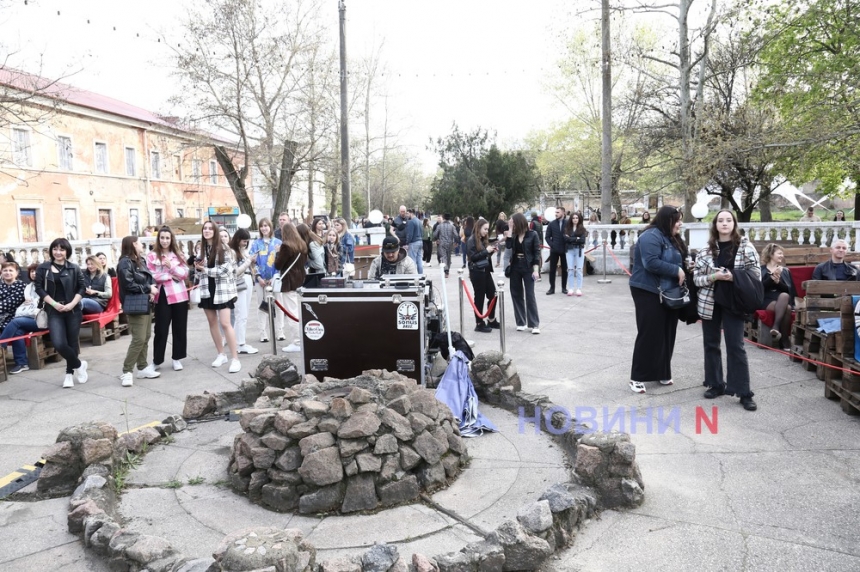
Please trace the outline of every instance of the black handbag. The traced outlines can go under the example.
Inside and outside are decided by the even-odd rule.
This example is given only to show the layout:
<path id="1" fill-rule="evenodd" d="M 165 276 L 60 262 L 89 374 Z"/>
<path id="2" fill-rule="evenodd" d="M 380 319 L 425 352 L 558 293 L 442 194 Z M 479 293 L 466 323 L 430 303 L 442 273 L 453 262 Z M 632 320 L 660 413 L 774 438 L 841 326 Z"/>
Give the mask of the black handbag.
<path id="1" fill-rule="evenodd" d="M 659 295 L 661 304 L 668 309 L 673 310 L 678 310 L 683 308 L 691 303 L 691 297 L 685 283 L 684 285 L 677 285 L 667 289 L 659 288 Z"/>
<path id="2" fill-rule="evenodd" d="M 150 299 L 148 294 L 142 293 L 127 293 L 124 298 L 122 304 L 123 313 L 130 315 L 144 315 L 150 313 Z"/>
<path id="3" fill-rule="evenodd" d="M 471 263 L 471 270 L 483 270 L 490 266 L 490 262 L 486 257 L 476 262 Z"/>

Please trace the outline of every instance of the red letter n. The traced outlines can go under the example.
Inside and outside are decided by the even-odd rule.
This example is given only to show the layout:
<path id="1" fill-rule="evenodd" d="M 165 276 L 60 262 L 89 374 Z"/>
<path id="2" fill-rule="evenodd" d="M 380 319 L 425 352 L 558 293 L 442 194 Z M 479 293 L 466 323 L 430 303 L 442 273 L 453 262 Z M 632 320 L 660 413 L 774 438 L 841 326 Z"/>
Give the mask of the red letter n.
<path id="1" fill-rule="evenodd" d="M 710 420 L 701 406 L 696 406 L 695 425 L 695 430 L 696 434 L 702 434 L 702 421 L 706 425 L 711 434 L 718 434 L 718 407 L 712 405 L 712 412 Z"/>

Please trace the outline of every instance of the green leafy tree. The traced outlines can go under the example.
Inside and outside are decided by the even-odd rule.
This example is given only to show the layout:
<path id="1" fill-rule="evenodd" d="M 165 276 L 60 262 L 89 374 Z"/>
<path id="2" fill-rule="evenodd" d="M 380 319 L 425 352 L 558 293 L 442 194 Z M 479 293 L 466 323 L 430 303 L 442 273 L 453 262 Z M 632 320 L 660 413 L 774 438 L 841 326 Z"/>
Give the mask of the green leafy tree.
<path id="1" fill-rule="evenodd" d="M 860 197 L 856 184 L 860 179 L 860 55 L 860 0 L 784 0 L 772 9 L 763 23 L 763 48 L 760 53 L 762 75 L 757 94 L 761 100 L 771 102 L 778 107 L 793 136 L 781 145 L 794 151 L 780 166 L 785 175 L 797 182 L 817 180 L 823 192 L 834 194 L 844 189 L 843 182 L 847 177 L 854 181 L 855 211 L 860 208 Z"/>
<path id="2" fill-rule="evenodd" d="M 461 132 L 455 123 L 451 135 L 437 140 L 434 147 L 440 158 L 439 165 L 440 171 L 431 186 L 431 205 L 434 211 L 476 215 L 492 218 L 502 211 L 511 211 L 515 205 L 532 202 L 538 192 L 536 168 L 533 161 L 522 151 L 502 151 L 492 142 L 488 132 L 479 128 L 470 133 Z"/>

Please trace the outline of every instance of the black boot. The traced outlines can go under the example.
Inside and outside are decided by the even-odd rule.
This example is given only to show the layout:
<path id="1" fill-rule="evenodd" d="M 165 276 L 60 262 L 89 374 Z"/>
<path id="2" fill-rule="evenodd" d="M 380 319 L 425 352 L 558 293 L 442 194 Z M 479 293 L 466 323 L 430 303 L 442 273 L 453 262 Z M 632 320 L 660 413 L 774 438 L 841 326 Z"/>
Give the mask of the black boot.
<path id="1" fill-rule="evenodd" d="M 705 399 L 713 399 L 719 396 L 724 395 L 725 391 L 724 386 L 718 386 L 709 388 L 704 394 Z"/>
<path id="2" fill-rule="evenodd" d="M 740 403 L 744 408 L 745 410 L 749 411 L 753 411 L 757 410 L 757 405 L 754 401 L 751 396 L 740 397 Z"/>
<path id="3" fill-rule="evenodd" d="M 477 332 L 485 333 L 489 333 L 493 330 L 483 322 L 481 322 L 476 325 L 475 330 Z"/>

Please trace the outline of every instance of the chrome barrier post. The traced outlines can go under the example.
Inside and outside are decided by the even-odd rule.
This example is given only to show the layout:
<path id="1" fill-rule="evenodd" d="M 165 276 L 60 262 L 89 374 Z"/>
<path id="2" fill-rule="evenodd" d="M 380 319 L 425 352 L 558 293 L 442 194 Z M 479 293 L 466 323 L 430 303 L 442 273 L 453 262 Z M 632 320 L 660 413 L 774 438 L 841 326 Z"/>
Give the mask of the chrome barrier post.
<path id="1" fill-rule="evenodd" d="M 504 291 L 505 281 L 500 279 L 497 283 L 497 305 L 500 327 L 499 329 L 500 333 L 500 350 L 503 355 L 506 351 L 505 322 L 505 316 Z"/>
<path id="2" fill-rule="evenodd" d="M 445 278 L 446 267 L 444 263 L 440 265 L 440 273 L 442 288 L 443 301 L 445 312 L 447 328 L 447 332 L 449 353 L 449 361 L 455 351 L 452 340 L 451 323 L 447 291 L 447 286 Z"/>
<path id="3" fill-rule="evenodd" d="M 464 285 L 463 268 L 457 270 L 458 281 L 459 299 L 459 312 L 460 330 L 461 334 L 465 338 L 464 308 Z"/>
<path id="4" fill-rule="evenodd" d="M 274 294 L 271 286 L 266 286 L 266 300 L 268 303 L 268 313 L 271 347 L 272 355 L 277 355 L 277 336 L 275 330 L 275 325 L 274 310 L 275 312 Z"/>
<path id="5" fill-rule="evenodd" d="M 608 284 L 612 282 L 612 280 L 607 278 L 606 269 L 607 271 L 607 239 L 603 239 L 603 278 L 598 280 L 598 284 Z"/>

